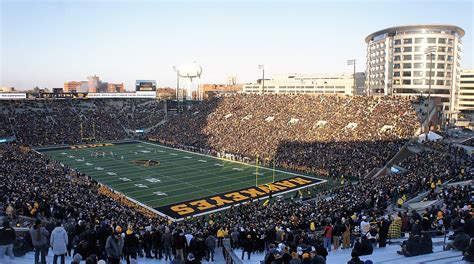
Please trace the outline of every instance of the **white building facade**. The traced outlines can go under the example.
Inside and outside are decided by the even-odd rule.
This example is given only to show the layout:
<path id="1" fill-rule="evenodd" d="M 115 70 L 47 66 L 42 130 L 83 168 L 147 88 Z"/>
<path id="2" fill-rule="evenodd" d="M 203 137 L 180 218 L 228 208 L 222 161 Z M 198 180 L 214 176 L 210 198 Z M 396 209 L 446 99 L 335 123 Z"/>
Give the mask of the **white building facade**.
<path id="1" fill-rule="evenodd" d="M 457 103 L 460 86 L 462 39 L 465 33 L 462 28 L 450 25 L 409 25 L 389 28 L 375 32 L 366 37 L 367 49 L 367 65 L 366 76 L 367 94 L 372 95 L 396 95 L 417 96 L 422 95 L 426 96 L 429 92 L 430 76 L 431 70 L 431 96 L 440 97 L 443 104 L 453 113 L 457 111 Z M 426 53 L 427 47 L 432 49 L 432 64 L 430 64 L 430 55 Z"/>
<path id="2" fill-rule="evenodd" d="M 474 69 L 466 70 L 468 69 L 463 69 L 461 73 L 460 83 L 460 87 L 458 105 L 458 109 L 461 113 L 465 114 L 474 115 Z"/>
<path id="3" fill-rule="evenodd" d="M 352 95 L 356 94 L 358 90 L 354 88 L 354 81 L 353 74 L 345 73 L 347 74 L 284 74 L 274 75 L 272 79 L 265 79 L 263 83 L 260 79 L 257 83 L 243 85 L 242 93 L 255 93 L 262 94 L 260 93 L 281 94 L 337 94 Z M 357 80 L 358 84 L 362 83 L 365 78 L 364 73 L 356 73 L 356 79 L 360 76 L 361 80 Z"/>

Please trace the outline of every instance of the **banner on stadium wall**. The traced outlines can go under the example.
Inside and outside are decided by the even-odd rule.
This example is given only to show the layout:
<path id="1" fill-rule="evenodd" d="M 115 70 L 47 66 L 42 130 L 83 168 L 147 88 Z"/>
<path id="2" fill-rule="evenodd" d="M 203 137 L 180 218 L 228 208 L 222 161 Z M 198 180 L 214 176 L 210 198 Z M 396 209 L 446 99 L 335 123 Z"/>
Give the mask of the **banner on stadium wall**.
<path id="1" fill-rule="evenodd" d="M 135 93 L 88 93 L 87 97 L 90 98 L 155 98 L 157 93 L 153 92 L 137 92 Z"/>
<path id="2" fill-rule="evenodd" d="M 21 99 L 25 99 L 27 98 L 26 93 L 0 93 L 0 100 L 8 100 Z"/>

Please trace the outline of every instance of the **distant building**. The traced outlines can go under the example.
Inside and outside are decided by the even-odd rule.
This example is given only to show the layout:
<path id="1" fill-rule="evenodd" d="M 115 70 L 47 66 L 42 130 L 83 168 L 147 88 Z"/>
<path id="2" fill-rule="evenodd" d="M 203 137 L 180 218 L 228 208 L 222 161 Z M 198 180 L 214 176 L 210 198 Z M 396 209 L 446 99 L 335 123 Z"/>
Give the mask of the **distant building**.
<path id="1" fill-rule="evenodd" d="M 117 92 L 121 93 L 125 92 L 125 88 L 123 83 L 119 84 L 107 83 L 107 87 L 106 92 L 108 93 L 112 93 Z"/>
<path id="2" fill-rule="evenodd" d="M 64 92 L 77 92 L 79 91 L 81 86 L 81 82 L 76 81 L 72 81 L 70 82 L 65 82 L 64 85 Z"/>
<path id="3" fill-rule="evenodd" d="M 462 71 L 460 77 L 460 87 L 458 99 L 458 110 L 462 113 L 460 114 L 465 114 L 474 115 L 474 69 L 466 69 Z"/>
<path id="4" fill-rule="evenodd" d="M 0 92 L 4 93 L 8 93 L 16 91 L 14 89 L 14 87 L 8 87 L 4 86 L 6 87 L 0 87 Z"/>
<path id="5" fill-rule="evenodd" d="M 98 76 L 94 75 L 95 76 L 91 76 L 87 77 L 88 83 L 88 92 L 94 93 L 98 92 L 98 89 L 101 83 L 101 82 Z"/>
<path id="6" fill-rule="evenodd" d="M 156 90 L 156 94 L 157 98 L 162 99 L 175 99 L 176 97 L 176 89 L 174 88 L 167 87 L 163 88 L 157 88 Z"/>
<path id="7" fill-rule="evenodd" d="M 204 99 L 211 97 L 218 94 L 222 94 L 237 93 L 242 91 L 243 85 L 241 84 L 235 84 L 231 85 L 227 84 L 201 84 L 200 86 L 200 90 L 202 93 L 204 97 Z M 236 82 L 236 79 L 232 80 Z"/>
<path id="8" fill-rule="evenodd" d="M 123 83 L 117 84 L 105 82 L 102 82 L 97 75 L 87 77 L 87 81 L 73 81 L 64 83 L 64 92 L 95 93 L 108 93 L 121 92 L 119 93 L 125 92 L 125 87 Z"/>
<path id="9" fill-rule="evenodd" d="M 356 73 L 356 85 L 361 87 L 358 89 L 354 87 L 354 78 L 353 74 L 345 73 L 347 74 L 285 74 L 275 75 L 272 79 L 259 80 L 256 83 L 243 85 L 243 93 L 265 93 L 288 94 L 339 94 L 352 95 L 359 94 L 362 89 L 363 92 L 365 73 Z M 264 82 L 264 87 L 261 86 Z"/>

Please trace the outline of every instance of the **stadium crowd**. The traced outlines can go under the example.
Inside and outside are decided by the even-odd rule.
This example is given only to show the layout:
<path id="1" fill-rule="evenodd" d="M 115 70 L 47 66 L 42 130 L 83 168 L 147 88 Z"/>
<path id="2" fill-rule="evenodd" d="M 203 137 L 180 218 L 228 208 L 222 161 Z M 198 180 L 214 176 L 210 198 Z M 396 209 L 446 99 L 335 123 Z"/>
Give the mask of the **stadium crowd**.
<path id="1" fill-rule="evenodd" d="M 264 158 L 276 159 L 277 162 L 328 170 L 330 175 L 347 175 L 359 177 L 357 182 L 345 181 L 334 189 L 312 194 L 312 199 L 301 201 L 297 199 L 248 203 L 205 216 L 190 218 L 180 222 L 173 222 L 138 207 L 85 175 L 20 145 L 35 139 L 42 144 L 62 144 L 68 133 L 77 134 L 77 130 L 63 130 L 66 135 L 56 136 L 56 132 L 46 133 L 48 139 L 40 139 L 41 134 L 20 137 L 19 144 L 0 144 L 0 211 L 4 210 L 14 224 L 20 215 L 38 220 L 19 223 L 31 228 L 31 242 L 34 247 L 36 261 L 40 263 L 53 235 L 58 237 L 62 230 L 53 231 L 62 225 L 67 235 L 66 252 L 77 260 L 107 259 L 109 263 L 117 263 L 122 257 L 129 263 L 138 256 L 149 258 L 177 259 L 176 263 L 198 263 L 202 260 L 212 260 L 214 251 L 222 245 L 222 238 L 229 238 L 232 248 L 242 248 L 242 258 L 251 258 L 252 252 L 265 252 L 265 263 L 324 263 L 329 251 L 352 248 L 352 263 L 358 263 L 359 257 L 371 254 L 376 247 L 384 247 L 390 239 L 399 238 L 407 231 L 411 235 L 399 252 L 407 256 L 431 252 L 428 234 L 438 234 L 448 230 L 462 231 L 470 238 L 474 237 L 474 223 L 470 187 L 446 187 L 446 182 L 473 179 L 465 170 L 470 164 L 466 156 L 456 150 L 438 151 L 442 146 L 423 145 L 424 151 L 410 156 L 398 165 L 406 170 L 379 175 L 374 179 L 365 174 L 375 167 L 382 167 L 414 133 L 416 118 L 410 110 L 409 102 L 402 99 L 352 98 L 324 96 L 316 97 L 328 106 L 322 108 L 304 96 L 297 96 L 299 106 L 295 105 L 291 96 L 269 96 L 262 101 L 257 97 L 241 95 L 220 99 L 214 99 L 185 114 L 177 116 L 165 125 L 154 130 L 153 135 L 168 143 L 179 144 L 217 151 L 224 151 L 254 158 L 256 153 Z M 419 213 L 405 209 L 403 202 L 426 190 L 428 199 L 442 199 L 443 204 Z M 54 107 L 42 105 L 38 118 L 46 120 L 59 118 L 60 105 Z M 80 108 L 67 103 L 66 110 L 77 111 L 76 116 L 86 113 L 86 103 Z M 463 249 L 467 258 L 474 257 L 473 240 Z M 298 147 L 281 147 L 281 142 L 300 142 Z M 424 251 L 414 252 L 413 244 L 423 244 Z M 22 111 L 16 109 L 14 114 L 16 123 Z M 356 123 L 354 130 L 345 128 L 348 123 Z M 94 106 L 107 111 L 105 107 L 94 101 Z M 382 131 L 383 126 L 394 126 L 387 131 Z M 317 121 L 328 121 L 320 128 Z M 35 111 L 20 104 L 19 108 Z M 51 126 L 41 128 L 47 130 L 56 128 Z M 387 210 L 395 207 L 396 211 Z"/>
<path id="2" fill-rule="evenodd" d="M 177 144 L 209 149 L 218 152 L 222 151 L 246 157 L 252 160 L 259 156 L 260 161 L 273 160 L 281 167 L 307 169 L 334 176 L 341 175 L 358 177 L 366 174 L 374 168 L 381 167 L 398 152 L 398 151 L 414 134 L 419 122 L 410 100 L 401 98 L 355 97 L 347 97 L 324 95 L 315 96 L 303 95 L 234 95 L 212 99 L 204 104 L 199 105 L 193 109 L 168 121 L 164 126 L 159 126 L 152 132 L 154 139 L 173 145 Z"/>
<path id="3" fill-rule="evenodd" d="M 128 135 L 126 130 L 146 129 L 153 126 L 164 119 L 164 102 L 146 99 L 98 99 L 78 100 L 66 99 L 64 100 L 40 100 L 6 101 L 0 101 L 0 120 L 2 124 L 0 131 L 0 137 L 16 136 L 17 141 L 25 145 L 36 146 L 67 144 L 75 144 L 94 139 L 98 141 L 125 139 Z"/>

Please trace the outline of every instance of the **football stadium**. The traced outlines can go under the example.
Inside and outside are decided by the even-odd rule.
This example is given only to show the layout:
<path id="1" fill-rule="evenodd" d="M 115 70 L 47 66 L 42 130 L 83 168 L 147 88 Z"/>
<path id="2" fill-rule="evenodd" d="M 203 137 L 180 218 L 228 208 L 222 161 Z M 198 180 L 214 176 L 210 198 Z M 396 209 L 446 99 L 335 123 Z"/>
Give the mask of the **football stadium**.
<path id="1" fill-rule="evenodd" d="M 474 264 L 474 112 L 473 1 L 339 1 L 178 1 L 55 1 L 0 1 L 1 46 L 0 73 L 0 264 L 265 264 L 447 264 Z"/>

